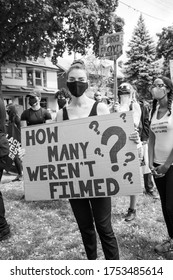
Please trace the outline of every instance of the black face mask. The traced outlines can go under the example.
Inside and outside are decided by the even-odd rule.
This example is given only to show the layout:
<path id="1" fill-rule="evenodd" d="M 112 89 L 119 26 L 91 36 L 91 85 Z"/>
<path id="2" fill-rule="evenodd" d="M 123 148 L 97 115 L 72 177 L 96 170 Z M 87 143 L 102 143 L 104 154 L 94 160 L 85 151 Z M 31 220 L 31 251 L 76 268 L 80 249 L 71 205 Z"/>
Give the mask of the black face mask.
<path id="1" fill-rule="evenodd" d="M 67 82 L 67 86 L 69 90 L 73 96 L 78 97 L 82 96 L 82 95 L 88 87 L 88 83 L 86 82 L 75 81 L 73 82 Z"/>
<path id="2" fill-rule="evenodd" d="M 29 100 L 29 105 L 32 106 L 36 103 L 37 103 L 37 98 L 35 97 L 30 97 Z"/>
<path id="3" fill-rule="evenodd" d="M 60 98 L 59 100 L 58 98 L 58 103 L 59 109 L 62 109 L 66 104 L 66 99 Z"/>

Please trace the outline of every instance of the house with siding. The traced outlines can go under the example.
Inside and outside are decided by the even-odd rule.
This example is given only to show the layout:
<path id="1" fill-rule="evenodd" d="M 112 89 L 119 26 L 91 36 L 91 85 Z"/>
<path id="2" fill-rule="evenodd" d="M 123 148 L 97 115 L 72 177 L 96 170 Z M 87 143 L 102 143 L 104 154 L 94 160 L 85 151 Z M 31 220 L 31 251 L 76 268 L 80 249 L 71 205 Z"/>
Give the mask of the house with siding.
<path id="1" fill-rule="evenodd" d="M 28 108 L 28 98 L 26 98 L 27 94 L 35 89 L 40 91 L 42 95 L 41 106 L 47 109 L 51 109 L 53 111 L 57 111 L 57 103 L 55 99 L 55 94 L 59 88 L 58 81 L 58 77 L 64 73 L 64 71 L 61 67 L 57 65 L 53 65 L 50 58 L 39 58 L 35 60 L 31 58 L 16 64 L 16 62 L 10 62 L 4 66 L 1 67 L 2 83 L 2 92 L 4 99 L 5 105 L 12 103 L 18 105 L 19 113 Z"/>

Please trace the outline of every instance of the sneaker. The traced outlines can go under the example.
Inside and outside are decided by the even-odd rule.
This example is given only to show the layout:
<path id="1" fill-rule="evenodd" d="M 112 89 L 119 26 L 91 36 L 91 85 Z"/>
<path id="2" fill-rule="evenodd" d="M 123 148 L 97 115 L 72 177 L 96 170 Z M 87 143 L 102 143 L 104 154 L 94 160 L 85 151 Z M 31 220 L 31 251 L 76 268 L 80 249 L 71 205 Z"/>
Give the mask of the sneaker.
<path id="1" fill-rule="evenodd" d="M 7 227 L 3 229 L 0 233 L 0 241 L 7 239 L 10 235 L 10 231 L 9 224 Z"/>
<path id="2" fill-rule="evenodd" d="M 136 209 L 132 209 L 130 208 L 129 207 L 128 212 L 125 217 L 125 221 L 128 221 L 126 222 L 134 220 L 136 216 Z"/>
<path id="3" fill-rule="evenodd" d="M 22 175 L 17 175 L 16 178 L 13 179 L 12 182 L 18 181 L 22 181 L 23 177 Z"/>
<path id="4" fill-rule="evenodd" d="M 164 253 L 168 252 L 173 251 L 173 239 L 169 238 L 169 239 L 165 241 L 161 244 L 156 245 L 154 249 L 155 252 L 158 253 Z"/>

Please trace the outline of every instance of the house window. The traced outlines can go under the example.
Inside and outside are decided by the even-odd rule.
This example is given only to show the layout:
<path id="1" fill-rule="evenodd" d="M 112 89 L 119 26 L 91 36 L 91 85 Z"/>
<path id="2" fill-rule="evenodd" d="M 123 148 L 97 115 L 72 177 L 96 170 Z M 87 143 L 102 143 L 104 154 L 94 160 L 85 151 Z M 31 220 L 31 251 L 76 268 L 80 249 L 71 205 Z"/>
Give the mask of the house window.
<path id="1" fill-rule="evenodd" d="M 38 70 L 36 70 L 35 73 L 35 85 L 40 86 L 42 86 L 42 72 Z"/>
<path id="2" fill-rule="evenodd" d="M 43 70 L 43 86 L 46 87 L 47 87 L 47 74 L 45 70 Z"/>
<path id="3" fill-rule="evenodd" d="M 15 72 L 15 79 L 23 79 L 23 73 L 22 69 L 17 69 L 16 67 Z"/>
<path id="4" fill-rule="evenodd" d="M 33 79 L 33 70 L 31 69 L 27 69 L 27 86 L 30 87 L 34 86 Z"/>
<path id="5" fill-rule="evenodd" d="M 47 74 L 46 70 L 36 70 L 32 68 L 33 69 L 29 68 L 27 70 L 27 83 L 28 87 L 41 86 L 47 87 Z"/>
<path id="6" fill-rule="evenodd" d="M 13 69 L 11 68 L 6 68 L 5 71 L 5 77 L 8 78 L 13 78 Z"/>

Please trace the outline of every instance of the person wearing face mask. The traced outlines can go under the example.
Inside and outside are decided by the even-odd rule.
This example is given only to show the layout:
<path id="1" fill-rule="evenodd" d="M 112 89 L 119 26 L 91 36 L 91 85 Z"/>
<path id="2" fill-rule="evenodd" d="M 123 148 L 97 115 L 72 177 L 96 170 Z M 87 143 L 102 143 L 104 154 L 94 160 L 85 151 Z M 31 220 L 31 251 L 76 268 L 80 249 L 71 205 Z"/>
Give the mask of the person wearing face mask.
<path id="1" fill-rule="evenodd" d="M 52 118 L 50 113 L 46 109 L 41 107 L 40 104 L 41 99 L 41 95 L 40 91 L 38 91 L 34 90 L 34 91 L 28 94 L 27 97 L 29 98 L 29 102 L 30 108 L 23 111 L 23 112 L 21 115 L 20 122 L 21 120 L 21 127 L 33 125 L 42 124 L 48 122 L 52 122 Z M 24 199 L 25 198 L 24 194 L 21 198 L 22 199 Z"/>
<path id="2" fill-rule="evenodd" d="M 167 253 L 173 251 L 173 101 L 173 85 L 170 79 L 166 77 L 158 77 L 154 82 L 151 88 L 151 92 L 153 99 L 153 103 L 151 113 L 151 118 L 149 140 L 149 166 L 154 177 L 154 180 L 159 193 L 161 202 L 162 210 L 168 233 L 168 239 L 164 241 L 160 244 L 156 245 L 154 249 L 157 253 Z"/>
<path id="3" fill-rule="evenodd" d="M 95 224 L 100 238 L 105 256 L 106 259 L 119 259 L 119 253 L 118 244 L 112 228 L 111 221 L 111 197 L 105 197 L 104 198 L 80 199 L 70 199 L 69 201 L 80 230 L 87 257 L 89 260 L 93 260 L 97 258 L 97 248 L 96 237 Z M 71 95 L 71 103 L 67 106 L 57 112 L 56 121 L 60 121 L 71 120 L 80 118 L 84 118 L 90 116 L 108 114 L 109 110 L 105 104 L 100 102 L 96 102 L 92 99 L 87 97 L 85 93 L 88 87 L 88 78 L 86 70 L 83 61 L 75 61 L 71 66 L 67 74 L 67 86 Z"/>
<path id="4" fill-rule="evenodd" d="M 119 102 L 116 103 L 114 107 L 114 109 L 116 112 L 120 112 L 133 111 L 134 125 L 136 129 L 138 129 L 141 117 L 141 109 L 139 104 L 136 100 L 135 95 L 135 91 L 133 87 L 130 83 L 126 82 L 124 82 L 119 86 L 118 90 L 118 94 Z M 131 195 L 130 198 L 130 204 L 126 215 L 125 216 L 125 221 L 128 222 L 129 222 L 135 219 L 136 215 L 136 197 L 135 195 Z M 139 149 L 141 150 L 141 146 Z"/>
<path id="5" fill-rule="evenodd" d="M 113 231 L 112 227 L 111 218 L 111 197 L 103 197 L 101 198 L 95 198 L 73 199 L 69 200 L 71 206 L 79 228 L 88 260 L 97 259 L 97 243 L 96 236 L 97 238 L 96 230 L 100 238 L 104 254 L 107 260 L 119 260 L 119 252 L 118 243 Z M 88 88 L 88 76 L 83 61 L 74 61 L 67 73 L 67 86 L 71 94 L 71 103 L 67 106 L 57 112 L 56 121 L 59 122 L 67 120 L 72 120 L 82 118 L 87 118 L 91 116 L 102 115 L 110 113 L 108 108 L 106 104 L 99 102 L 87 97 L 86 92 Z M 131 140 L 136 141 L 138 140 L 138 136 L 136 133 L 132 133 Z"/>
<path id="6" fill-rule="evenodd" d="M 57 99 L 57 103 L 58 103 L 59 110 L 66 106 L 70 101 L 70 95 L 68 93 L 66 88 L 61 88 L 61 89 L 57 91 L 55 95 L 55 99 Z"/>
<path id="7" fill-rule="evenodd" d="M 29 97 L 29 102 L 30 108 L 23 111 L 23 112 L 21 115 L 21 126 L 27 126 L 39 124 L 45 123 L 51 120 L 51 114 L 46 109 L 41 107 L 40 104 L 41 98 L 41 94 L 40 92 L 35 90 L 27 95 L 28 99 Z"/>

